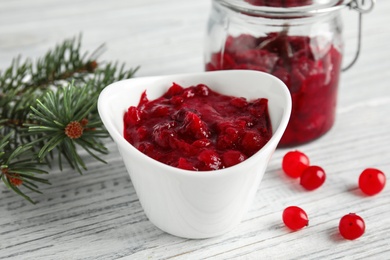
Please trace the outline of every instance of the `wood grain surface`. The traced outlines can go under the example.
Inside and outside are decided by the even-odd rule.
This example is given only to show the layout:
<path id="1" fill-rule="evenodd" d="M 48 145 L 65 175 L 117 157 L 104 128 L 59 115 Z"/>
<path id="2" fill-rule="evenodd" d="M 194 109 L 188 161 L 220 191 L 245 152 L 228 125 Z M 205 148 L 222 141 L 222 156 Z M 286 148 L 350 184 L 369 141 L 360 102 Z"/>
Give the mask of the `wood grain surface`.
<path id="1" fill-rule="evenodd" d="M 191 240 L 175 237 L 161 231 L 149 222 L 142 209 L 118 151 L 112 142 L 106 143 L 111 153 L 105 157 L 107 165 L 92 161 L 88 162 L 89 171 L 82 176 L 69 168 L 61 172 L 54 167 L 48 176 L 52 186 L 43 187 L 44 195 L 32 195 L 38 203 L 33 206 L 0 184 L 0 259 L 118 259 L 123 257 L 131 259 L 363 259 L 390 259 L 390 183 L 380 195 L 372 197 L 363 196 L 357 188 L 357 178 L 364 168 L 377 167 L 390 176 L 390 5 L 390 1 L 379 0 L 373 12 L 364 16 L 362 52 L 357 64 L 341 76 L 336 123 L 329 133 L 316 141 L 296 148 L 310 155 L 311 163 L 323 166 L 329 176 L 325 185 L 318 190 L 311 192 L 303 191 L 295 180 L 285 177 L 281 170 L 281 159 L 288 149 L 279 149 L 275 152 L 252 205 L 241 224 L 225 235 L 211 239 Z M 16 56 L 36 58 L 64 39 L 83 33 L 83 50 L 93 50 L 103 43 L 108 47 L 101 59 L 125 62 L 128 67 L 142 66 L 136 76 L 159 75 L 203 71 L 203 44 L 211 2 L 207 0 L 188 1 L 126 0 L 70 0 L 66 1 L 50 0 L 0 0 L 0 70 L 6 68 Z M 356 212 L 365 219 L 367 228 L 364 236 L 354 241 L 346 241 L 341 238 L 337 229 L 339 218 L 350 212 Z M 307 211 L 311 222 L 308 227 L 298 232 L 290 232 L 282 225 L 281 216 L 284 207 L 297 204 Z M 343 13 L 346 44 L 345 62 L 350 61 L 355 51 L 357 32 L 357 14 L 346 9 Z"/>

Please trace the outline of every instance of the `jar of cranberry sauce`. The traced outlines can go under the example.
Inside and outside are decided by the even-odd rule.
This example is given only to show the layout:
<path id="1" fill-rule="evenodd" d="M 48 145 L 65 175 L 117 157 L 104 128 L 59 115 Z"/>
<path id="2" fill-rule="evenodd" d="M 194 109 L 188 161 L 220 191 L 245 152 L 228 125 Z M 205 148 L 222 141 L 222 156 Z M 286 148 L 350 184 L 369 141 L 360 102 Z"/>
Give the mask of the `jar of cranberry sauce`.
<path id="1" fill-rule="evenodd" d="M 341 10 L 345 7 L 353 7 L 353 3 L 358 11 L 362 10 L 356 1 L 328 0 L 224 0 L 213 0 L 211 14 L 209 20 L 205 50 L 205 67 L 206 71 L 220 70 L 243 69 L 262 71 L 276 76 L 286 84 L 291 94 L 292 100 L 292 111 L 290 120 L 279 146 L 294 146 L 311 141 L 325 134 L 332 126 L 335 120 L 335 115 L 337 96 L 343 53 Z"/>

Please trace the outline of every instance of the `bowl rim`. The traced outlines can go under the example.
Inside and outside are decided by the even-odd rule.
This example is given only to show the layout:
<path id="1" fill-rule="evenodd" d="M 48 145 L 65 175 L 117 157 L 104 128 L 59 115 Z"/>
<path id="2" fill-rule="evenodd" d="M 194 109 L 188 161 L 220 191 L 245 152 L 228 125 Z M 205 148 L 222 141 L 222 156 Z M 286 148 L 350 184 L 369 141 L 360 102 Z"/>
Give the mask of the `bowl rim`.
<path id="1" fill-rule="evenodd" d="M 213 177 L 223 175 L 238 174 L 243 165 L 248 164 L 253 165 L 257 159 L 268 151 L 275 142 L 279 142 L 281 137 L 284 132 L 289 120 L 292 106 L 291 95 L 285 83 L 278 78 L 268 73 L 251 70 L 226 70 L 222 71 L 215 71 L 191 73 L 185 73 L 154 76 L 147 76 L 127 79 L 118 81 L 110 84 L 100 92 L 97 105 L 102 122 L 117 146 L 124 146 L 125 149 L 129 149 L 135 155 L 144 159 L 153 164 L 157 164 L 168 172 L 175 174 L 193 176 L 197 176 L 205 178 Z M 274 131 L 271 138 L 261 149 L 241 163 L 225 168 L 216 170 L 200 171 L 187 170 L 175 167 L 158 161 L 141 152 L 126 140 L 113 124 L 108 111 L 104 108 L 108 105 L 103 101 L 108 98 L 115 89 L 122 88 L 126 85 L 127 82 L 134 82 L 148 80 L 161 80 L 170 78 L 191 77 L 200 77 L 206 73 L 209 74 L 215 74 L 216 78 L 218 74 L 233 73 L 241 74 L 250 73 L 256 73 L 265 75 L 278 82 L 285 99 L 284 110 L 281 117 L 279 125 Z M 125 159 L 122 155 L 122 160 L 126 160 Z"/>

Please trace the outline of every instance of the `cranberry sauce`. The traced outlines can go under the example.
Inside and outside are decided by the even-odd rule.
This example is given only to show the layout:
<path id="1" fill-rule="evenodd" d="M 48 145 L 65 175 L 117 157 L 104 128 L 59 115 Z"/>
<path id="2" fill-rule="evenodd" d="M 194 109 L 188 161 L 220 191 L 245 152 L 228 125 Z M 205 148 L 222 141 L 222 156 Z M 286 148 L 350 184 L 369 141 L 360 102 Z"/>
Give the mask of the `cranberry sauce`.
<path id="1" fill-rule="evenodd" d="M 279 33 L 270 33 L 263 37 L 256 37 L 245 34 L 236 37 L 228 36 L 223 52 L 218 52 L 211 54 L 211 59 L 206 65 L 206 70 L 211 71 L 216 70 L 245 69 L 258 70 L 272 74 L 282 80 L 289 88 L 292 98 L 292 114 L 286 130 L 280 142 L 279 146 L 291 146 L 304 143 L 319 137 L 329 130 L 334 122 L 338 85 L 342 56 L 339 50 L 330 44 L 321 48 L 321 38 L 302 36 L 290 36 L 283 30 Z"/>
<path id="2" fill-rule="evenodd" d="M 211 90 L 208 86 L 201 84 L 184 88 L 174 83 L 161 98 L 149 101 L 145 92 L 143 94 L 137 107 L 131 105 L 124 116 L 124 138 L 143 153 L 160 162 L 183 169 L 198 171 L 217 170 L 238 164 L 254 154 L 264 146 L 272 136 L 272 129 L 268 111 L 268 100 L 263 98 L 249 101 L 243 98 L 223 95 Z"/>
<path id="3" fill-rule="evenodd" d="M 253 5 L 258 6 L 280 7 L 287 7 L 285 8 L 294 7 L 298 7 L 303 6 L 310 5 L 314 2 L 311 0 L 271 0 L 273 1 L 265 0 L 244 0 L 247 2 Z"/>

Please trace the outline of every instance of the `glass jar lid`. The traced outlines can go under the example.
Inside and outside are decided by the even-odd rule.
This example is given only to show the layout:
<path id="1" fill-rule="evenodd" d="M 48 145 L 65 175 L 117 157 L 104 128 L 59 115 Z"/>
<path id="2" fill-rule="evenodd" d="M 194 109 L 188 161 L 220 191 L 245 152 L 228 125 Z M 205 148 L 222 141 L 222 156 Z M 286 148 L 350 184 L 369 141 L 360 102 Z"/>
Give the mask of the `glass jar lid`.
<path id="1" fill-rule="evenodd" d="M 290 18 L 305 17 L 339 10 L 347 6 L 349 6 L 361 12 L 366 12 L 368 8 L 361 8 L 365 5 L 364 0 L 342 0 L 213 0 L 216 2 L 230 9 L 250 15 L 267 17 Z M 371 8 L 376 0 L 366 0 L 372 4 L 368 9 L 372 10 Z"/>

